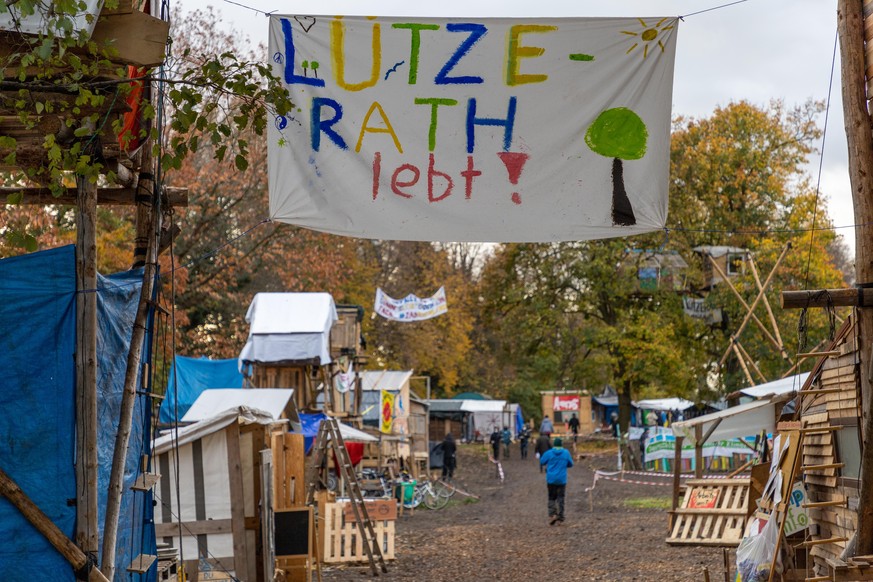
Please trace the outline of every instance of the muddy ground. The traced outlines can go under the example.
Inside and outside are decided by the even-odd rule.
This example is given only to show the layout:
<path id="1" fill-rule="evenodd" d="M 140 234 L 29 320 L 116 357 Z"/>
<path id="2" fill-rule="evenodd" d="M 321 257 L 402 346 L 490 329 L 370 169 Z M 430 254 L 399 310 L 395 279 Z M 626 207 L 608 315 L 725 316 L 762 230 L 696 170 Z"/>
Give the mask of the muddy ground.
<path id="1" fill-rule="evenodd" d="M 388 562 L 388 572 L 377 579 L 437 582 L 543 581 L 554 582 L 589 581 L 703 581 L 706 567 L 713 582 L 725 580 L 722 548 L 670 546 L 666 544 L 670 487 L 599 480 L 593 492 L 593 512 L 585 488 L 592 486 L 595 469 L 615 471 L 615 453 L 580 444 L 576 466 L 569 470 L 565 524 L 550 527 L 547 517 L 547 489 L 533 454 L 523 461 L 514 443 L 510 459 L 502 461 L 506 480 L 501 484 L 483 445 L 460 445 L 456 483 L 481 498 L 466 500 L 457 493 L 446 508 L 434 512 L 423 508 L 399 517 L 396 526 L 396 560 Z M 369 568 L 327 568 L 323 572 L 324 581 L 361 580 L 370 576 Z"/>

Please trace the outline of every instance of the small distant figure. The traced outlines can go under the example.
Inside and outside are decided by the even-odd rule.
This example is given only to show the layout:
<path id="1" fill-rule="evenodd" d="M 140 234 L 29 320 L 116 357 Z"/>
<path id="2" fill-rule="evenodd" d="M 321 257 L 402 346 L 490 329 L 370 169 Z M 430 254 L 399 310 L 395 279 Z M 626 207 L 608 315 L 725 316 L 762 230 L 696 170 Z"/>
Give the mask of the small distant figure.
<path id="1" fill-rule="evenodd" d="M 492 456 L 495 461 L 499 459 L 500 446 L 501 442 L 501 435 L 497 427 L 495 426 L 492 433 L 489 438 L 489 442 L 492 448 Z"/>
<path id="2" fill-rule="evenodd" d="M 442 475 L 443 479 L 452 480 L 457 461 L 456 456 L 456 444 L 453 436 L 449 431 L 446 435 L 442 444 L 443 445 L 444 461 L 442 471 Z"/>
<path id="3" fill-rule="evenodd" d="M 659 415 L 659 421 L 660 426 L 665 427 L 669 426 L 669 421 L 667 412 L 662 410 Z"/>
<path id="4" fill-rule="evenodd" d="M 573 442 L 576 443 L 578 435 L 580 423 L 575 413 L 574 413 L 569 421 L 568 425 L 571 432 L 573 436 Z"/>
<path id="5" fill-rule="evenodd" d="M 545 415 L 540 426 L 539 432 L 549 437 L 554 432 L 554 428 L 551 420 L 548 415 Z"/>
<path id="6" fill-rule="evenodd" d="M 554 447 L 548 450 L 540 459 L 540 465 L 546 467 L 546 479 L 548 490 L 548 512 L 550 525 L 560 524 L 564 522 L 564 509 L 567 478 L 567 469 L 574 466 L 572 457 L 568 451 L 562 447 L 562 438 L 554 438 Z"/>
<path id="7" fill-rule="evenodd" d="M 521 459 L 526 459 L 527 457 L 528 445 L 530 437 L 530 431 L 526 424 L 524 425 L 518 437 L 519 442 L 520 454 Z"/>
<path id="8" fill-rule="evenodd" d="M 645 423 L 647 427 L 653 427 L 657 426 L 658 422 L 658 415 L 654 410 L 650 410 L 646 415 L 645 419 Z"/>
<path id="9" fill-rule="evenodd" d="M 619 416 L 617 412 L 613 411 L 610 416 L 610 424 L 613 436 L 617 438 L 621 438 L 620 429 Z"/>
<path id="10" fill-rule="evenodd" d="M 549 450 L 551 449 L 551 442 L 549 436 L 542 433 L 541 432 L 536 441 L 535 446 L 535 452 L 537 460 L 541 460 L 543 455 Z M 540 464 L 540 471 L 541 473 L 545 470 L 542 464 Z"/>
<path id="11" fill-rule="evenodd" d="M 501 434 L 501 438 L 503 446 L 504 456 L 505 459 L 509 459 L 510 455 L 510 447 L 512 440 L 511 432 L 508 427 L 504 427 Z"/>

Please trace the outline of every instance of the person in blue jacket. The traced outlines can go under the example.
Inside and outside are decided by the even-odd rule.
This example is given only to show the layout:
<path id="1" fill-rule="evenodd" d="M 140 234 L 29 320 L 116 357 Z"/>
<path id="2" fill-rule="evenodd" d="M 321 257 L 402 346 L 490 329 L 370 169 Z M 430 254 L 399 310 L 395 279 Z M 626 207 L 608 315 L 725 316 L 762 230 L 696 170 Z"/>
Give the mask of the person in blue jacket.
<path id="1" fill-rule="evenodd" d="M 554 438 L 554 446 L 543 454 L 540 459 L 540 465 L 546 467 L 546 479 L 548 490 L 548 502 L 549 524 L 564 523 L 564 507 L 567 478 L 567 469 L 574 465 L 572 457 L 568 451 L 562 447 L 562 438 Z"/>

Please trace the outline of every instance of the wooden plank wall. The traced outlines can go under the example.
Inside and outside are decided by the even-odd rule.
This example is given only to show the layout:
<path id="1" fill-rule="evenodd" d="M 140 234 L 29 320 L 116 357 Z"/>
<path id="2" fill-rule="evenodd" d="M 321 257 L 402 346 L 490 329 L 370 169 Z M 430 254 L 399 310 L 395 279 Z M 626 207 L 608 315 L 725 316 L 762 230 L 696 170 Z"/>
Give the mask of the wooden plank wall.
<path id="1" fill-rule="evenodd" d="M 801 419 L 805 428 L 825 428 L 840 425 L 859 417 L 860 413 L 858 393 L 859 363 L 855 330 L 854 326 L 833 349 L 840 352 L 840 356 L 827 358 L 823 364 L 821 372 L 810 392 L 802 395 L 801 408 Z M 822 540 L 836 538 L 851 538 L 857 526 L 857 489 L 840 482 L 840 468 L 830 468 L 804 472 L 803 478 L 807 488 L 809 503 L 836 502 L 840 505 L 806 509 L 812 525 L 810 530 L 810 540 Z M 806 466 L 839 463 L 835 431 L 808 434 L 804 437 L 802 464 Z M 816 577 L 830 574 L 827 560 L 837 559 L 846 545 L 844 541 L 814 545 L 810 550 Z"/>

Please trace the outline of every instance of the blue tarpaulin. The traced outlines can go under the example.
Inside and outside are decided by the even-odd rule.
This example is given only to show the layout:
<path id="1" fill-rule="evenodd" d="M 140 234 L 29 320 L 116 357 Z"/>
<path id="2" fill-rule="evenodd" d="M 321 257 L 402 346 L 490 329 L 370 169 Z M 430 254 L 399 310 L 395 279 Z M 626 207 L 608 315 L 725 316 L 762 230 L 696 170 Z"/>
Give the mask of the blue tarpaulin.
<path id="1" fill-rule="evenodd" d="M 304 436 L 305 453 L 308 454 L 312 444 L 317 435 L 321 421 L 328 417 L 323 413 L 314 413 L 310 414 L 300 413 L 299 417 L 301 425 L 301 432 Z"/>
<path id="2" fill-rule="evenodd" d="M 243 377 L 238 368 L 238 359 L 213 360 L 205 358 L 194 358 L 176 355 L 175 360 L 175 368 L 171 369 L 166 393 L 160 409 L 159 422 L 166 424 L 172 424 L 183 417 L 204 390 L 226 388 L 243 388 Z"/>
<path id="3" fill-rule="evenodd" d="M 524 422 L 521 407 L 519 404 L 516 409 L 516 431 L 517 435 L 521 434 L 524 428 Z"/>
<path id="4" fill-rule="evenodd" d="M 0 443 L 0 465 L 67 537 L 75 538 L 76 506 L 68 502 L 76 499 L 75 454 L 75 317 L 76 287 L 74 247 L 68 246 L 0 261 L 0 328 L 3 332 L 0 364 L 4 371 L 4 389 L 0 393 Z M 98 458 L 99 523 L 101 531 L 128 350 L 142 274 L 138 271 L 98 279 Z M 138 400 L 132 429 L 118 535 L 116 579 L 135 582 L 156 581 L 156 566 L 143 576 L 127 573 L 127 566 L 138 553 L 155 553 L 151 494 L 130 491 L 147 446 L 148 406 L 142 394 Z M 0 498 L 0 570 L 3 580 L 32 580 L 35 572 L 50 573 L 51 580 L 74 581 L 72 567 L 5 498 Z"/>

